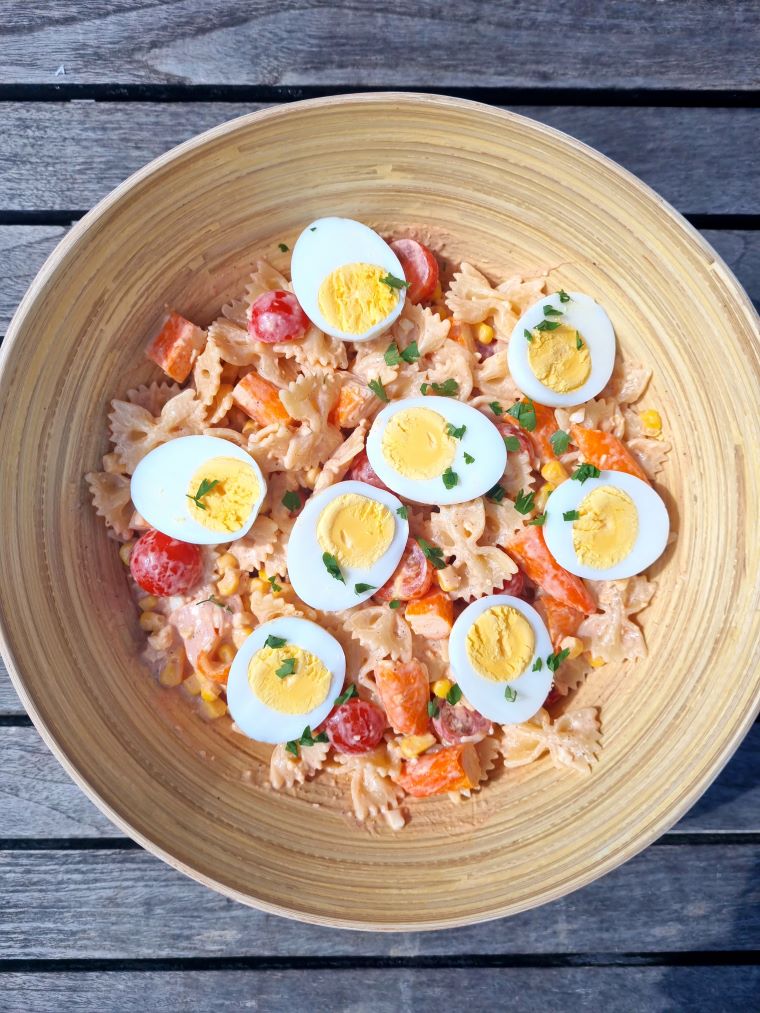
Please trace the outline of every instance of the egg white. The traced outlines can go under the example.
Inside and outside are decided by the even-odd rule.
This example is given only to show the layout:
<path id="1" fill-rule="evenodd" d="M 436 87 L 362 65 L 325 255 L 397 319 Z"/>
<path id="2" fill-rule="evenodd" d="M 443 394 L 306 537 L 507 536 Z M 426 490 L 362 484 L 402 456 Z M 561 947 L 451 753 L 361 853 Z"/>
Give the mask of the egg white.
<path id="1" fill-rule="evenodd" d="M 284 616 L 270 621 L 256 628 L 239 648 L 231 666 L 227 686 L 227 702 L 229 711 L 237 726 L 250 738 L 266 743 L 281 743 L 300 738 L 307 725 L 313 730 L 327 717 L 334 705 L 335 698 L 340 694 L 345 677 L 346 665 L 343 649 L 333 636 L 313 622 L 293 616 Z M 285 714 L 268 707 L 253 693 L 248 680 L 248 668 L 253 655 L 265 646 L 266 638 L 271 635 L 283 638 L 288 642 L 318 657 L 331 674 L 330 688 L 324 703 L 302 714 Z"/>
<path id="2" fill-rule="evenodd" d="M 267 485 L 261 470 L 255 460 L 245 451 L 232 442 L 220 438 L 202 435 L 176 438 L 152 450 L 139 463 L 131 479 L 131 498 L 138 513 L 154 528 L 171 537 L 193 544 L 222 544 L 243 537 L 250 529 L 258 513 L 266 493 Z M 253 469 L 259 486 L 259 493 L 244 524 L 233 532 L 215 531 L 205 527 L 191 516 L 187 495 L 192 479 L 207 461 L 221 457 L 233 458 L 241 461 Z"/>
<path id="3" fill-rule="evenodd" d="M 302 308 L 312 322 L 324 332 L 344 341 L 362 342 L 374 338 L 388 329 L 400 315 L 405 299 L 405 289 L 397 290 L 398 298 L 395 306 L 387 317 L 363 333 L 356 335 L 341 331 L 330 324 L 319 310 L 318 294 L 323 281 L 336 269 L 348 264 L 364 263 L 378 266 L 399 279 L 406 280 L 401 263 L 391 248 L 376 232 L 360 222 L 339 217 L 326 217 L 313 222 L 303 230 L 293 249 L 291 263 L 291 274 L 293 289 Z"/>
<path id="4" fill-rule="evenodd" d="M 450 633 L 449 644 L 450 664 L 457 682 L 469 702 L 484 716 L 501 724 L 515 724 L 528 720 L 541 708 L 549 692 L 554 677 L 545 660 L 553 650 L 547 629 L 537 611 L 521 599 L 508 595 L 490 595 L 471 604 L 459 615 Z M 467 655 L 466 638 L 471 627 L 482 613 L 495 606 L 512 607 L 521 613 L 531 626 L 535 639 L 534 653 L 520 677 L 507 682 L 497 682 L 484 678 L 471 665 Z M 510 703 L 504 696 L 507 685 L 517 693 L 516 699 Z M 542 664 L 540 671 L 531 670 L 537 658 L 541 658 Z"/>
<path id="5" fill-rule="evenodd" d="M 572 292 L 568 303 L 562 303 L 558 293 L 546 296 L 528 308 L 515 325 L 508 347 L 508 364 L 510 374 L 522 392 L 537 403 L 552 407 L 569 407 L 581 404 L 598 395 L 608 383 L 613 371 L 616 349 L 615 333 L 606 311 L 588 295 Z M 533 372 L 528 357 L 530 344 L 524 333 L 526 329 L 531 331 L 544 319 L 560 322 L 577 329 L 589 349 L 591 369 L 588 379 L 580 388 L 565 394 L 556 392 L 542 383 Z M 545 317 L 543 309 L 547 305 L 562 312 L 562 317 Z"/>
<path id="6" fill-rule="evenodd" d="M 599 477 L 587 479 L 583 482 L 568 480 L 560 484 L 547 501 L 543 528 L 546 544 L 555 560 L 568 571 L 582 578 L 596 580 L 614 580 L 630 577 L 643 571 L 661 555 L 667 544 L 669 529 L 669 517 L 663 500 L 647 483 L 634 476 L 619 471 L 602 471 Z M 583 564 L 576 555 L 572 539 L 573 521 L 564 521 L 562 513 L 577 509 L 585 497 L 596 488 L 604 486 L 619 488 L 631 497 L 638 513 L 638 534 L 630 553 L 620 563 L 605 569 L 596 569 Z"/>
<path id="7" fill-rule="evenodd" d="M 309 499 L 295 521 L 287 546 L 287 566 L 289 580 L 299 598 L 311 607 L 330 612 L 347 609 L 367 600 L 390 579 L 401 558 L 408 538 L 408 521 L 399 516 L 397 511 L 404 504 L 390 492 L 356 481 L 345 481 L 332 486 Z M 345 584 L 329 574 L 322 559 L 324 551 L 317 538 L 317 528 L 321 512 L 328 504 L 339 496 L 353 493 L 386 505 L 391 512 L 395 525 L 393 538 L 387 550 L 373 566 L 365 569 L 341 566 Z M 372 589 L 359 593 L 354 590 L 355 583 L 366 583 L 372 585 Z"/>
<path id="8" fill-rule="evenodd" d="M 445 505 L 466 502 L 486 493 L 502 478 L 507 463 L 507 453 L 503 437 L 489 418 L 476 409 L 454 398 L 431 396 L 422 396 L 399 400 L 387 405 L 375 418 L 366 440 L 366 451 L 370 464 L 384 484 L 409 500 L 420 503 Z M 466 430 L 462 440 L 456 440 L 456 453 L 451 466 L 460 481 L 451 489 L 446 488 L 440 475 L 430 479 L 412 479 L 398 473 L 386 459 L 382 449 L 382 439 L 389 421 L 400 411 L 416 408 L 426 408 L 438 413 L 456 428 L 465 425 Z M 465 451 L 476 459 L 470 465 L 464 461 Z"/>

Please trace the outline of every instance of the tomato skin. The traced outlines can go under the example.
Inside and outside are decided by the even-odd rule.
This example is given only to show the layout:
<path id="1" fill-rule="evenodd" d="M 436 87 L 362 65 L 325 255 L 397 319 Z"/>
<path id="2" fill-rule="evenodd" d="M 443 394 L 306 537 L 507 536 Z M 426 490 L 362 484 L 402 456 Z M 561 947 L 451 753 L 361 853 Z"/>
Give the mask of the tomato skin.
<path id="1" fill-rule="evenodd" d="M 424 597 L 429 591 L 434 579 L 433 567 L 414 538 L 409 537 L 399 564 L 388 582 L 375 592 L 374 598 L 379 601 L 410 601 Z"/>
<path id="2" fill-rule="evenodd" d="M 371 485 L 376 488 L 391 492 L 382 481 L 372 467 L 368 459 L 366 452 L 362 451 L 354 460 L 347 474 L 346 478 L 350 480 L 359 481 Z"/>
<path id="3" fill-rule="evenodd" d="M 525 574 L 519 567 L 509 580 L 505 582 L 499 593 L 528 600 L 532 596 L 527 586 Z"/>
<path id="4" fill-rule="evenodd" d="M 382 711 L 375 704 L 353 697 L 333 711 L 324 724 L 325 730 L 332 746 L 337 752 L 355 755 L 365 753 L 376 748 L 382 740 L 387 721 Z"/>
<path id="5" fill-rule="evenodd" d="M 530 438 L 529 434 L 524 430 L 520 424 L 510 418 L 502 418 L 495 421 L 496 427 L 503 437 L 515 436 L 519 442 L 521 450 L 527 452 L 532 466 L 536 465 L 536 458 L 533 441 Z"/>
<path id="6" fill-rule="evenodd" d="M 137 539 L 130 556 L 130 571 L 135 582 L 148 593 L 160 597 L 186 593 L 201 581 L 203 569 L 201 550 L 198 546 L 172 538 L 156 530 L 150 530 Z"/>
<path id="7" fill-rule="evenodd" d="M 402 238 L 389 244 L 401 263 L 406 281 L 410 283 L 407 292 L 407 298 L 413 303 L 425 302 L 431 299 L 439 282 L 439 269 L 438 264 L 432 252 L 423 244 L 413 239 Z"/>
<path id="8" fill-rule="evenodd" d="M 249 334 L 253 339 L 266 343 L 276 343 L 287 342 L 304 336 L 309 326 L 309 321 L 294 294 L 279 289 L 260 294 L 252 304 L 249 315 Z"/>
<path id="9" fill-rule="evenodd" d="M 453 745 L 470 741 L 479 741 L 489 733 L 491 726 L 491 722 L 478 712 L 470 709 L 461 704 L 453 705 L 443 700 L 439 705 L 438 713 L 432 722 L 435 733 L 444 745 Z"/>

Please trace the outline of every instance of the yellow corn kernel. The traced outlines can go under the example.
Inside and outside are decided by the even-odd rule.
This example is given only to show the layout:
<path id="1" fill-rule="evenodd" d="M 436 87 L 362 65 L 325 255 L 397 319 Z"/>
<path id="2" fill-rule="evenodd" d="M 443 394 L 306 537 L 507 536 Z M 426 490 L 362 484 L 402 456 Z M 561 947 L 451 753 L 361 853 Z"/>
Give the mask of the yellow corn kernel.
<path id="1" fill-rule="evenodd" d="M 224 715 L 227 711 L 226 703 L 222 700 L 217 698 L 212 701 L 202 700 L 199 709 L 202 717 L 206 720 L 214 720 Z"/>
<path id="2" fill-rule="evenodd" d="M 455 590 L 458 583 L 455 572 L 450 566 L 436 572 L 436 578 L 442 591 L 448 593 Z"/>
<path id="3" fill-rule="evenodd" d="M 237 558 L 230 552 L 226 552 L 217 559 L 216 564 L 217 570 L 221 573 L 230 569 L 237 569 L 239 564 Z"/>
<path id="4" fill-rule="evenodd" d="M 478 342 L 482 344 L 490 344 L 494 339 L 495 332 L 493 327 L 485 323 L 480 323 L 475 328 L 475 336 Z"/>
<path id="5" fill-rule="evenodd" d="M 228 596 L 237 593 L 240 585 L 240 571 L 229 569 L 224 572 L 222 577 L 217 583 L 217 590 L 220 596 Z"/>
<path id="6" fill-rule="evenodd" d="M 398 741 L 399 747 L 401 753 L 406 757 L 410 759 L 417 757 L 437 742 L 436 737 L 429 732 L 424 734 L 407 736 Z"/>
<path id="7" fill-rule="evenodd" d="M 141 614 L 139 618 L 140 627 L 146 632 L 155 633 L 162 629 L 166 622 L 165 618 L 160 614 L 150 611 L 146 611 Z"/>
<path id="8" fill-rule="evenodd" d="M 567 657 L 569 661 L 579 657 L 584 652 L 584 643 L 579 637 L 569 636 L 562 639 L 559 646 L 560 651 L 569 650 Z"/>
<path id="9" fill-rule="evenodd" d="M 200 693 L 201 699 L 208 703 L 212 703 L 219 697 L 219 692 L 212 689 L 203 688 Z"/>
<path id="10" fill-rule="evenodd" d="M 145 612 L 154 609 L 158 602 L 158 598 L 152 595 L 148 595 L 140 600 L 138 604 L 141 611 Z"/>
<path id="11" fill-rule="evenodd" d="M 439 281 L 436 285 L 434 292 L 431 299 L 431 302 L 438 303 L 443 301 L 443 292 Z"/>
<path id="12" fill-rule="evenodd" d="M 129 567 L 131 553 L 135 543 L 134 541 L 128 541 L 119 548 L 119 555 L 121 560 L 125 566 Z"/>
<path id="13" fill-rule="evenodd" d="M 307 470 L 305 476 L 307 486 L 313 489 L 320 473 L 320 468 L 313 466 Z"/>
<path id="14" fill-rule="evenodd" d="M 169 688 L 177 686 L 182 682 L 182 666 L 178 658 L 174 657 L 169 659 L 161 671 L 159 677 L 159 681 L 162 686 Z"/>
<path id="15" fill-rule="evenodd" d="M 253 591 L 257 591 L 261 593 L 267 592 L 270 588 L 266 581 L 262 580 L 259 578 L 255 578 L 250 581 L 250 585 L 249 590 L 253 592 Z"/>
<path id="16" fill-rule="evenodd" d="M 432 688 L 434 695 L 440 698 L 445 698 L 448 693 L 454 684 L 448 679 L 440 679 L 433 683 Z"/>
<path id="17" fill-rule="evenodd" d="M 590 663 L 593 668 L 598 668 L 603 667 L 606 663 L 604 659 L 597 657 L 590 657 Z"/>
<path id="18" fill-rule="evenodd" d="M 549 483 L 545 483 L 538 491 L 534 500 L 535 509 L 540 513 L 544 512 L 550 494 L 554 491 L 555 487 Z"/>
<path id="19" fill-rule="evenodd" d="M 231 644 L 223 644 L 217 651 L 217 657 L 222 661 L 226 663 L 231 663 L 234 659 L 237 652 Z"/>
<path id="20" fill-rule="evenodd" d="M 662 429 L 662 420 L 659 412 L 653 409 L 649 409 L 639 413 L 639 418 L 647 434 L 652 435 L 659 434 Z"/>
<path id="21" fill-rule="evenodd" d="M 242 431 L 243 435 L 247 436 L 257 431 L 259 427 L 257 425 L 254 421 L 250 419 L 243 424 Z"/>
<path id="22" fill-rule="evenodd" d="M 183 681 L 182 685 L 182 689 L 193 696 L 199 695 L 201 691 L 201 683 L 197 673 L 193 672 L 188 678 Z"/>
<path id="23" fill-rule="evenodd" d="M 238 649 L 242 646 L 245 641 L 253 632 L 253 628 L 249 626 L 242 626 L 232 630 L 232 637 L 234 646 Z"/>
<path id="24" fill-rule="evenodd" d="M 544 479 L 548 482 L 555 488 L 569 478 L 569 474 L 560 461 L 548 461 L 541 469 L 541 473 Z"/>

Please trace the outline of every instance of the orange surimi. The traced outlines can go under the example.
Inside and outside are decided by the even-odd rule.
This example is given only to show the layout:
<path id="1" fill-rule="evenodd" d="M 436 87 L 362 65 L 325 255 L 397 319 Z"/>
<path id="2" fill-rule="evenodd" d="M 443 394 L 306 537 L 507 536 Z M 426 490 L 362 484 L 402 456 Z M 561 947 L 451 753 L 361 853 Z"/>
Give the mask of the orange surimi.
<path id="1" fill-rule="evenodd" d="M 453 626 L 454 616 L 453 603 L 450 597 L 441 590 L 436 590 L 419 599 L 409 602 L 405 611 L 405 617 L 415 634 L 432 639 L 445 639 L 449 634 Z"/>
<path id="2" fill-rule="evenodd" d="M 242 378 L 235 387 L 232 394 L 234 402 L 253 420 L 263 426 L 278 422 L 286 423 L 290 421 L 290 417 L 279 397 L 279 389 L 269 381 L 259 376 L 256 372 L 252 371 Z"/>
<path id="3" fill-rule="evenodd" d="M 146 356 L 157 364 L 171 379 L 182 384 L 189 376 L 196 359 L 206 340 L 206 332 L 175 312 L 170 312 L 161 330 L 146 349 Z"/>
<path id="4" fill-rule="evenodd" d="M 601 470 L 609 470 L 627 473 L 649 483 L 649 478 L 623 442 L 611 433 L 585 428 L 574 424 L 571 428 L 571 434 L 574 442 L 578 446 L 585 461 Z"/>
<path id="5" fill-rule="evenodd" d="M 436 752 L 426 754 L 405 764 L 403 769 L 396 779 L 400 786 L 412 796 L 424 797 L 473 788 L 479 783 L 481 770 L 476 749 L 470 742 L 445 747 Z"/>
<path id="6" fill-rule="evenodd" d="M 422 664 L 415 660 L 407 662 L 382 662 L 374 673 L 378 691 L 390 723 L 394 731 L 405 735 L 422 734 L 428 730 L 428 719 L 427 706 L 429 698 L 429 682 L 426 670 Z"/>

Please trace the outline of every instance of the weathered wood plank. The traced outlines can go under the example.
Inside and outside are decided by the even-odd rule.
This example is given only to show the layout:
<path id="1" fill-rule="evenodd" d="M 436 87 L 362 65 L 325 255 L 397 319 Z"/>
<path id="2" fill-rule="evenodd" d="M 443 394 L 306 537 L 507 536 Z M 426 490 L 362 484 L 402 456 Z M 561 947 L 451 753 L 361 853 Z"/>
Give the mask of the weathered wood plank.
<path id="1" fill-rule="evenodd" d="M 36 273 L 46 258 L 67 231 L 65 228 L 50 226 L 0 226 L 0 262 L 2 266 L 3 283 L 0 287 L 0 336 L 4 333 L 16 306 Z"/>
<path id="2" fill-rule="evenodd" d="M 648 0 L 623 0 L 612 5 L 600 0 L 579 7 L 573 0 L 524 0 L 487 4 L 473 0 L 431 7 L 420 0 L 388 0 L 381 6 L 352 3 L 346 0 L 327 5 L 286 0 L 275 5 L 260 1 L 241 5 L 233 0 L 178 0 L 170 8 L 141 0 L 78 0 L 63 7 L 42 1 L 6 0 L 0 42 L 0 83 L 62 83 L 57 67 L 64 65 L 63 83 L 174 83 L 266 85 L 327 85 L 477 87 L 516 87 L 742 89 L 758 87 L 756 54 L 757 6 L 746 0 L 692 0 L 687 4 L 653 4 Z"/>
<path id="3" fill-rule="evenodd" d="M 4 974 L 2 980 L 4 1008 L 10 1013 L 47 1013 L 55 1009 L 120 1013 L 129 1008 L 159 1013 L 211 1009 L 220 1013 L 245 1009 L 288 1013 L 310 997 L 319 996 L 319 1008 L 342 1013 L 434 1013 L 451 1007 L 453 996 L 466 996 L 467 1006 L 477 1010 L 514 1009 L 524 1013 L 544 1013 L 548 1011 L 626 1013 L 696 1010 L 731 1013 L 756 1006 L 760 969 L 751 966 L 641 967 L 619 967 L 434 969 L 281 970 L 179 971 L 153 972 L 148 971 Z"/>
<path id="4" fill-rule="evenodd" d="M 22 715 L 26 713 L 12 685 L 3 661 L 0 657 L 0 716 L 5 715 Z"/>
<path id="5" fill-rule="evenodd" d="M 238 103 L 70 103 L 0 103 L 0 119 L 5 125 L 5 143 L 0 153 L 0 209 L 47 210 L 87 209 L 128 174 L 173 145 L 205 129 L 260 106 Z M 599 108 L 572 106 L 518 106 L 517 111 L 564 130 L 611 156 L 641 177 L 685 214 L 748 214 L 760 212 L 760 163 L 748 138 L 754 136 L 757 121 L 752 109 L 643 107 Z"/>
<path id="6" fill-rule="evenodd" d="M 8 959 L 126 959 L 255 956 L 259 958 L 323 955 L 354 957 L 537 953 L 607 953 L 751 950 L 760 944 L 760 908 L 757 875 L 760 845 L 682 845 L 653 847 L 599 881 L 552 904 L 492 925 L 474 926 L 437 933 L 359 934 L 290 922 L 249 909 L 200 886 L 141 851 L 0 851 L 0 879 L 3 883 L 3 917 L 0 921 L 0 952 Z"/>

